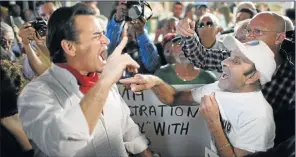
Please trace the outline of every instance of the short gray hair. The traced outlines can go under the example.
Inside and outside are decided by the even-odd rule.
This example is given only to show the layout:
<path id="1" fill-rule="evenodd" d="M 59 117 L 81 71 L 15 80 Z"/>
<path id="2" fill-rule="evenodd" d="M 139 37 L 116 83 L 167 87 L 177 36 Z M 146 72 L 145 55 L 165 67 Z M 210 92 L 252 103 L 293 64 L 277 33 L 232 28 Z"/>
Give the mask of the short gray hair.
<path id="1" fill-rule="evenodd" d="M 239 28 L 247 29 L 246 28 L 247 26 L 251 20 L 252 19 L 246 19 L 244 20 L 239 22 L 235 24 L 234 30 L 235 34 Z"/>
<path id="2" fill-rule="evenodd" d="M 4 35 L 5 34 L 9 32 L 13 32 L 13 31 L 12 27 L 7 24 L 8 23 L 2 22 L 1 23 L 1 31 L 0 36 L 3 37 Z"/>

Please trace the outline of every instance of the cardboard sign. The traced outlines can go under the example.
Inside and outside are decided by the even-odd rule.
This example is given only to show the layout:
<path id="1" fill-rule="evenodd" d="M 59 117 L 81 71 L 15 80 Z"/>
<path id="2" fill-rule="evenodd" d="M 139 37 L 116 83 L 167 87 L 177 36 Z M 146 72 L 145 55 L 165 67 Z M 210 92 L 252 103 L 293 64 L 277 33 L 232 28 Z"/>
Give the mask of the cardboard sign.
<path id="1" fill-rule="evenodd" d="M 161 157 L 188 157 L 192 156 L 197 157 L 202 157 L 206 155 L 205 149 L 206 147 L 210 148 L 210 142 L 211 138 L 206 123 L 200 114 L 198 106 L 186 106 L 170 107 L 160 102 L 153 92 L 149 90 L 136 94 L 120 85 L 118 85 L 120 93 L 128 106 L 129 106 L 133 120 L 138 124 L 141 132 L 144 133 L 150 142 L 149 147 L 153 152 L 160 154 Z M 174 87 L 178 90 L 196 87 L 201 85 L 179 85 Z"/>

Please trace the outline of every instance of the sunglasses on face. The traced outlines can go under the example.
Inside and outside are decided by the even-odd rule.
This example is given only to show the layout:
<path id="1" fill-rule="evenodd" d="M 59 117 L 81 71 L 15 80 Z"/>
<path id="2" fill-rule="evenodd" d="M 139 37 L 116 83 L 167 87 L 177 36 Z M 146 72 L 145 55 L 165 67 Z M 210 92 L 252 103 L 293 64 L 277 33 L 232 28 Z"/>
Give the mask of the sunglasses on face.
<path id="1" fill-rule="evenodd" d="M 210 27 L 214 26 L 214 23 L 212 21 L 208 21 L 205 23 L 202 22 L 197 25 L 198 28 Z"/>

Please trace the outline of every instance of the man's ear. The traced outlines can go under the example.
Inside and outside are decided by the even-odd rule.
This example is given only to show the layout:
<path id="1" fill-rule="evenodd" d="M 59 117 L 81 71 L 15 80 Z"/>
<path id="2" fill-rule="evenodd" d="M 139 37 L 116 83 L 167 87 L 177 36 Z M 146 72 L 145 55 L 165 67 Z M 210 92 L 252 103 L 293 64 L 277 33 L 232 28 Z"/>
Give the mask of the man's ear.
<path id="1" fill-rule="evenodd" d="M 66 40 L 62 40 L 61 42 L 61 46 L 66 54 L 72 57 L 76 56 L 76 49 L 73 42 Z"/>
<path id="2" fill-rule="evenodd" d="M 257 71 L 247 76 L 247 80 L 246 80 L 245 84 L 249 85 L 254 83 L 255 82 L 260 79 L 260 73 Z"/>
<path id="3" fill-rule="evenodd" d="M 284 33 L 279 33 L 277 36 L 275 43 L 277 45 L 282 43 L 286 37 L 286 34 Z"/>

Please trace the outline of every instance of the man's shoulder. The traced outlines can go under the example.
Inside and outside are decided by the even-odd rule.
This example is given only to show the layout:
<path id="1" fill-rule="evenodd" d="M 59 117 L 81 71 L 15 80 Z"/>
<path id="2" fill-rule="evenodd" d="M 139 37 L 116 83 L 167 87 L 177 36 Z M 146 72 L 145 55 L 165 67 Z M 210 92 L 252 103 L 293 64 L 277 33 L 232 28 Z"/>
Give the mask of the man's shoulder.
<path id="1" fill-rule="evenodd" d="M 29 90 L 48 90 L 50 89 L 50 85 L 48 84 L 53 84 L 54 82 L 54 80 L 52 76 L 48 71 L 47 69 L 43 74 L 29 82 L 25 87 L 23 90 L 25 92 Z"/>

